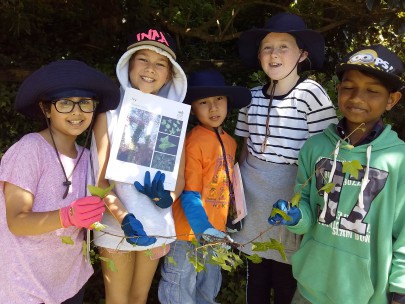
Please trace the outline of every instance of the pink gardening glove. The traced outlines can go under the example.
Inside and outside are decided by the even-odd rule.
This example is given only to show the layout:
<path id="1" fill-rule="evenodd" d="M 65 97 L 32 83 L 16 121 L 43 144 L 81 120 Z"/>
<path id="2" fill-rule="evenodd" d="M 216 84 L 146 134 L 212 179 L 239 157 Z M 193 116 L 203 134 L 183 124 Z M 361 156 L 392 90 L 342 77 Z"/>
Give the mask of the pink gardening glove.
<path id="1" fill-rule="evenodd" d="M 74 226 L 81 228 L 86 228 L 91 229 L 90 226 L 94 223 L 102 219 L 102 215 L 105 210 L 104 203 L 100 197 L 96 196 L 89 196 L 80 198 L 72 202 L 70 205 L 60 209 L 59 212 L 60 220 L 63 228 Z"/>

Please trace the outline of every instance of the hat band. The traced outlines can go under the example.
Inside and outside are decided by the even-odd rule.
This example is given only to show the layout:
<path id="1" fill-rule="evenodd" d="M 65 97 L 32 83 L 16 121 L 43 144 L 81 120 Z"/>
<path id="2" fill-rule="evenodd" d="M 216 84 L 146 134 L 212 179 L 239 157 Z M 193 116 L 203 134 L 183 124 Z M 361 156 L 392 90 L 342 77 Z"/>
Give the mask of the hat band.
<path id="1" fill-rule="evenodd" d="M 47 101 L 55 100 L 64 98 L 73 97 L 80 97 L 93 98 L 97 97 L 97 94 L 91 91 L 86 90 L 82 89 L 69 89 L 63 88 L 65 89 L 52 90 L 54 91 L 47 92 L 42 95 L 41 94 L 41 99 Z"/>

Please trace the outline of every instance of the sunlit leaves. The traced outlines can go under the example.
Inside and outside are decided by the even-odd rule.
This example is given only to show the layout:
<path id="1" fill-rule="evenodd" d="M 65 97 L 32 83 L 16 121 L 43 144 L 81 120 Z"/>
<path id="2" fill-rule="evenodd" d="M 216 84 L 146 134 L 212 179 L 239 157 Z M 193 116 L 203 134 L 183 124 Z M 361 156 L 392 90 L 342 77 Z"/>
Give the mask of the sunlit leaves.
<path id="1" fill-rule="evenodd" d="M 327 193 L 330 193 L 333 189 L 335 186 L 335 184 L 333 183 L 328 183 L 324 185 L 319 191 L 323 191 Z"/>
<path id="2" fill-rule="evenodd" d="M 209 264 L 210 263 L 215 264 L 219 266 L 224 270 L 229 271 L 231 271 L 235 269 L 239 266 L 243 264 L 243 262 L 239 255 L 230 250 L 227 249 L 221 246 L 216 246 L 213 248 L 214 254 L 210 256 Z"/>
<path id="3" fill-rule="evenodd" d="M 358 179 L 359 170 L 362 170 L 363 168 L 359 160 L 354 160 L 352 161 L 344 161 L 343 164 L 343 173 L 348 173 L 357 179 Z"/>
<path id="4" fill-rule="evenodd" d="M 246 258 L 250 260 L 252 262 L 256 264 L 260 263 L 262 262 L 262 258 L 258 255 L 256 254 L 252 254 L 254 255 L 246 255 Z"/>
<path id="5" fill-rule="evenodd" d="M 173 265 L 176 266 L 177 266 L 177 263 L 172 256 L 168 256 L 167 259 L 168 263 Z"/>
<path id="6" fill-rule="evenodd" d="M 99 259 L 104 262 L 107 263 L 107 266 L 111 271 L 116 272 L 118 271 L 115 264 L 113 260 L 110 259 L 105 257 L 99 256 Z"/>
<path id="7" fill-rule="evenodd" d="M 102 188 L 91 185 L 87 185 L 87 187 L 91 195 L 100 197 L 102 199 L 114 188 L 115 184 L 113 183 L 112 183 L 106 188 Z M 99 222 L 94 222 L 90 227 L 95 230 L 98 231 L 100 231 L 106 228 L 107 227 Z"/>
<path id="8" fill-rule="evenodd" d="M 298 207 L 299 206 L 299 202 L 301 198 L 301 194 L 302 193 L 298 192 L 297 193 L 296 192 L 290 201 L 292 207 L 293 205 L 293 207 L 296 206 Z"/>
<path id="9" fill-rule="evenodd" d="M 197 272 L 199 272 L 203 270 L 206 270 L 205 264 L 203 259 L 198 257 L 198 254 L 194 254 L 196 255 L 188 255 L 188 261 L 192 264 L 196 271 Z"/>
<path id="10" fill-rule="evenodd" d="M 280 209 L 276 208 L 273 208 L 271 212 L 270 217 L 274 217 L 277 213 L 278 214 L 285 220 L 288 221 L 292 220 L 291 219 L 285 212 Z"/>
<path id="11" fill-rule="evenodd" d="M 286 256 L 284 251 L 284 247 L 283 244 L 275 239 L 271 238 L 268 242 L 252 242 L 252 251 L 260 251 L 273 250 L 277 250 L 280 254 L 282 256 L 283 260 L 286 260 Z"/>
<path id="12" fill-rule="evenodd" d="M 109 187 L 105 188 L 102 188 L 91 185 L 87 185 L 87 187 L 91 195 L 96 196 L 97 196 L 103 199 L 114 187 L 114 183 L 111 183 Z"/>
<path id="13" fill-rule="evenodd" d="M 91 227 L 93 230 L 100 231 L 106 228 L 107 226 L 100 223 L 100 222 L 96 222 L 92 224 Z"/>
<path id="14" fill-rule="evenodd" d="M 63 244 L 72 245 L 74 245 L 74 241 L 72 240 L 71 236 L 60 236 L 61 239 Z"/>

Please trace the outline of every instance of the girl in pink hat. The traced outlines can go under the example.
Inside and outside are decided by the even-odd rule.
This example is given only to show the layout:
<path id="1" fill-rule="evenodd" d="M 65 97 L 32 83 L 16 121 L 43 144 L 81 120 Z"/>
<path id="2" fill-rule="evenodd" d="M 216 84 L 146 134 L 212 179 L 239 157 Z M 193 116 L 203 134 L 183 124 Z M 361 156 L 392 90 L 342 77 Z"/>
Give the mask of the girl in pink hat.
<path id="1" fill-rule="evenodd" d="M 184 158 L 182 156 L 175 191 L 170 192 L 164 189 L 164 183 L 165 175 L 159 172 L 151 179 L 149 172 L 145 175 L 145 181 L 144 185 L 138 182 L 131 184 L 114 181 L 115 187 L 105 199 L 109 211 L 104 215 L 102 223 L 107 227 L 103 230 L 94 233 L 94 244 L 99 247 L 100 256 L 113 261 L 116 271 L 109 268 L 107 263 L 102 263 L 106 299 L 106 303 L 146 303 L 150 287 L 159 262 L 159 258 L 167 253 L 170 247 L 170 243 L 176 238 L 171 206 L 174 200 L 179 197 L 184 187 Z M 116 69 L 117 76 L 121 86 L 121 102 L 115 110 L 99 115 L 95 124 L 92 150 L 93 160 L 94 175 L 98 186 L 105 188 L 113 181 L 107 180 L 105 176 L 113 135 L 121 109 L 123 96 L 127 88 L 133 88 L 149 94 L 153 94 L 179 102 L 183 101 L 186 93 L 187 83 L 186 75 L 176 61 L 176 47 L 175 42 L 168 33 L 152 28 L 139 31 L 130 37 L 130 43 L 126 51 L 119 60 Z"/>

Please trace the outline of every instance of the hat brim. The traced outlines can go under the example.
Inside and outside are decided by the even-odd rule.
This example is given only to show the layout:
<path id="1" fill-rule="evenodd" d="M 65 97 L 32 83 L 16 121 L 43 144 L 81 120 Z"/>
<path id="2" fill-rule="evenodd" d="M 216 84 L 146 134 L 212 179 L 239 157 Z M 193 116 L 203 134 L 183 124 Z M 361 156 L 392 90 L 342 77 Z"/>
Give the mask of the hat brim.
<path id="1" fill-rule="evenodd" d="M 226 86 L 222 87 L 214 86 L 200 86 L 196 87 L 189 87 L 185 98 L 183 103 L 190 104 L 197 100 L 209 97 L 216 96 L 228 96 L 228 108 L 233 109 L 239 109 L 244 107 L 250 104 L 252 96 L 250 90 L 245 87 L 237 86 Z"/>
<path id="2" fill-rule="evenodd" d="M 154 41 L 146 40 L 148 41 L 143 41 L 137 42 L 129 46 L 128 45 L 127 51 L 138 46 L 147 45 L 151 45 L 159 48 L 162 49 L 172 56 L 175 61 L 176 59 L 176 55 L 173 50 L 161 43 Z"/>
<path id="3" fill-rule="evenodd" d="M 64 89 L 79 89 L 94 92 L 99 101 L 96 111 L 98 113 L 114 109 L 118 106 L 120 99 L 119 87 L 113 80 L 95 69 L 88 66 L 84 62 L 73 60 L 57 61 L 42 67 L 33 73 L 25 79 L 19 88 L 14 104 L 15 110 L 28 117 L 33 118 L 41 118 L 43 114 L 38 104 L 42 96 L 46 95 L 54 91 L 60 91 Z"/>
<path id="4" fill-rule="evenodd" d="M 325 55 L 325 42 L 323 36 L 319 33 L 310 29 L 285 31 L 281 32 L 279 30 L 268 28 L 270 29 L 253 29 L 242 33 L 238 42 L 239 54 L 241 59 L 244 64 L 251 68 L 260 68 L 258 57 L 259 46 L 262 39 L 268 34 L 272 32 L 281 33 L 287 33 L 292 35 L 302 43 L 304 44 L 304 48 L 308 53 L 308 58 L 311 63 L 303 65 L 303 70 L 317 70 L 323 67 Z"/>
<path id="5" fill-rule="evenodd" d="M 374 75 L 379 78 L 384 80 L 392 85 L 392 88 L 396 91 L 398 91 L 402 89 L 405 85 L 404 81 L 399 77 L 393 74 L 389 74 L 384 71 L 381 71 L 375 68 L 372 68 L 368 65 L 357 64 L 353 64 L 341 63 L 336 66 L 335 70 L 338 77 L 341 80 L 343 73 L 348 70 L 358 70 Z"/>

